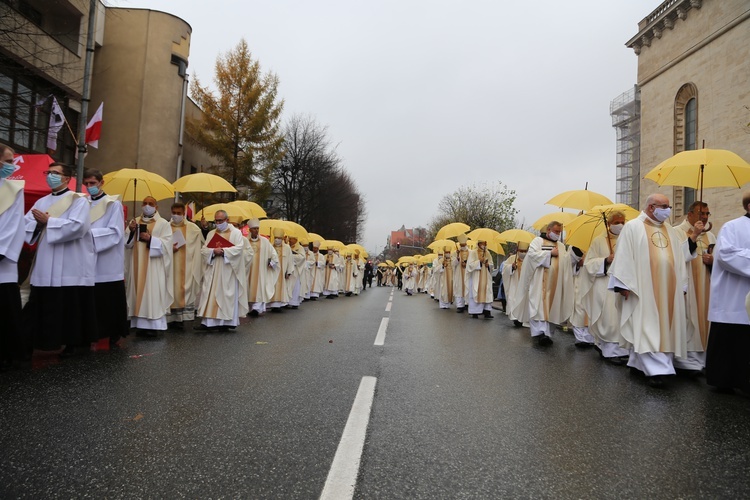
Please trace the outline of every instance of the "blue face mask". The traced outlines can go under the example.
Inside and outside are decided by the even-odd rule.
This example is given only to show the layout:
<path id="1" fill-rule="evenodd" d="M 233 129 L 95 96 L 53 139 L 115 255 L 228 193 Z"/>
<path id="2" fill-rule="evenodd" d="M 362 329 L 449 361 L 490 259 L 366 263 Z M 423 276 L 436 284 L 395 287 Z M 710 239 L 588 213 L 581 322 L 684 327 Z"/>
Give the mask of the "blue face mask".
<path id="1" fill-rule="evenodd" d="M 10 176 L 14 173 L 15 169 L 15 165 L 14 165 L 10 163 L 3 163 L 1 168 L 0 169 L 0 178 L 6 178 Z"/>
<path id="2" fill-rule="evenodd" d="M 97 186 L 87 186 L 87 190 L 89 194 L 93 197 L 93 196 L 97 196 L 100 192 L 100 188 Z"/>
<path id="3" fill-rule="evenodd" d="M 55 189 L 59 187 L 63 184 L 61 174 L 53 173 L 47 175 L 46 180 L 47 184 L 51 189 Z"/>

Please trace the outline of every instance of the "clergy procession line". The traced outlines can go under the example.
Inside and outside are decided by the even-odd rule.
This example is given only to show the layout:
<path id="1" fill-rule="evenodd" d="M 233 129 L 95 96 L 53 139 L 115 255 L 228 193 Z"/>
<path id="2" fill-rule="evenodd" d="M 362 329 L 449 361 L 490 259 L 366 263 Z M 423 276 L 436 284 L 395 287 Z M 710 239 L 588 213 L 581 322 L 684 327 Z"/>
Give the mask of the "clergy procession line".
<path id="1" fill-rule="evenodd" d="M 508 232 L 497 235 L 499 241 L 505 233 L 515 235 L 516 252 L 501 263 L 497 272 L 502 278 L 497 298 L 516 327 L 528 327 L 536 345 L 552 346 L 555 326 L 572 327 L 576 348 L 594 347 L 601 357 L 614 364 L 629 366 L 633 373 L 644 375 L 649 386 L 664 387 L 665 376 L 680 374 L 695 376 L 705 374 L 708 384 L 720 392 L 733 393 L 736 388 L 750 394 L 750 365 L 747 361 L 750 344 L 750 192 L 745 193 L 741 202 L 746 215 L 725 224 L 716 238 L 706 227 L 710 213 L 706 202 L 693 202 L 683 222 L 673 227 L 667 221 L 672 213 L 668 198 L 660 193 L 649 196 L 642 212 L 614 205 L 600 207 L 600 218 L 589 221 L 601 226 L 599 234 L 588 227 L 588 242 L 581 236 L 581 221 L 573 221 L 567 247 L 562 241 L 564 224 L 550 216 L 539 236 Z M 467 248 L 467 234 L 458 234 L 457 245 L 451 241 L 440 248 L 434 261 L 410 262 L 405 269 L 378 276 L 378 284 L 395 285 L 409 296 L 420 292 L 428 294 L 445 310 L 455 303 L 457 312 L 467 311 L 474 318 L 491 318 L 493 263 L 487 249 L 489 237 L 476 237 L 476 249 Z M 582 223 L 589 222 L 582 213 Z"/>
<path id="2" fill-rule="evenodd" d="M 0 145 L 3 169 L 0 173 L 0 295 L 7 307 L 0 329 L 0 355 L 3 369 L 27 365 L 33 350 L 59 351 L 62 356 L 90 350 L 92 344 L 107 340 L 112 348 L 133 329 L 137 336 L 153 337 L 169 328 L 182 330 L 185 323 L 192 324 L 197 316 L 201 322 L 195 329 L 224 331 L 238 327 L 241 317 L 298 308 L 303 300 L 358 295 L 373 280 L 373 269 L 359 248 L 338 247 L 337 242 L 312 241 L 309 246 L 302 246 L 295 235 L 287 234 L 281 226 L 271 229 L 271 241 L 260 234 L 260 220 L 246 220 L 247 238 L 238 227 L 242 221 L 230 218 L 224 209 L 211 214 L 215 226 L 210 230 L 204 218 L 200 225 L 186 220 L 184 203 L 172 203 L 170 221 L 159 216 L 157 200 L 150 196 L 143 198 L 140 215 L 125 224 L 123 206 L 117 197 L 105 194 L 102 172 L 87 169 L 83 178 L 89 197 L 67 188 L 74 171 L 68 165 L 53 162 L 45 174 L 51 193 L 39 199 L 24 216 L 23 182 L 4 179 L 14 171 L 12 149 Z M 24 242 L 38 245 L 26 282 L 19 287 L 19 258 Z"/>

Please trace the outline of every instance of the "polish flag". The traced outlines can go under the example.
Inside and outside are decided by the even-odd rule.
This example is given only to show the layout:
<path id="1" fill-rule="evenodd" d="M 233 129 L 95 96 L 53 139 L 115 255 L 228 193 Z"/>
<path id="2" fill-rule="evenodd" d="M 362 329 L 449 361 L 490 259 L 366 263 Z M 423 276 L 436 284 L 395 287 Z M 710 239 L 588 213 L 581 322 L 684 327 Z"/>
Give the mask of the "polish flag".
<path id="1" fill-rule="evenodd" d="M 194 220 L 195 210 L 195 202 L 191 202 L 186 205 L 186 216 L 190 221 Z"/>
<path id="2" fill-rule="evenodd" d="M 98 142 L 101 135 L 101 131 L 103 112 L 103 101 L 91 119 L 86 127 L 85 142 L 95 148 L 98 148 Z"/>

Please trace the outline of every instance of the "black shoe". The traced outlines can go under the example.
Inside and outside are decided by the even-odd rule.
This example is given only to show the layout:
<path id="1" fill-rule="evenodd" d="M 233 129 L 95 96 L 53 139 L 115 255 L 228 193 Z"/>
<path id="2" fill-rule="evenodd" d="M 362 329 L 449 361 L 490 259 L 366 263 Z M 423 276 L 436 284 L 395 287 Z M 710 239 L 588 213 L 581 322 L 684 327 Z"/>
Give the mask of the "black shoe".
<path id="1" fill-rule="evenodd" d="M 259 316 L 259 312 L 257 310 L 253 309 L 252 308 L 248 314 L 248 316 L 253 317 L 257 317 Z"/>
<path id="2" fill-rule="evenodd" d="M 200 331 L 207 331 L 209 328 L 201 323 L 198 324 L 193 326 L 193 330 Z"/>
<path id="3" fill-rule="evenodd" d="M 694 379 L 698 377 L 702 374 L 700 370 L 691 370 L 676 368 L 675 370 L 677 375 L 681 377 Z"/>
<path id="4" fill-rule="evenodd" d="M 545 346 L 552 345 L 553 343 L 552 339 L 548 336 L 544 334 L 543 334 L 539 336 L 538 335 L 539 339 L 538 342 L 540 346 Z"/>
<path id="5" fill-rule="evenodd" d="M 663 376 L 659 375 L 654 375 L 656 376 L 647 377 L 647 385 L 653 388 L 664 388 L 664 383 Z"/>
<path id="6" fill-rule="evenodd" d="M 622 366 L 626 365 L 627 361 L 628 360 L 621 358 L 623 357 L 612 357 L 608 358 L 603 358 L 609 363 L 618 366 Z"/>
<path id="7" fill-rule="evenodd" d="M 158 334 L 157 331 L 153 330 L 143 330 L 144 336 L 148 338 L 156 338 Z"/>
<path id="8" fill-rule="evenodd" d="M 332 295 L 326 295 L 325 298 L 328 299 L 332 299 L 335 297 Z"/>
<path id="9" fill-rule="evenodd" d="M 585 349 L 593 347 L 594 344 L 592 344 L 587 342 L 579 341 L 575 341 L 574 344 L 576 348 Z"/>
<path id="10" fill-rule="evenodd" d="M 276 313 L 281 313 L 282 311 L 283 310 L 279 307 L 277 308 L 271 308 L 271 312 Z"/>
<path id="11" fill-rule="evenodd" d="M 523 323 L 522 322 L 517 320 L 513 320 L 513 323 L 514 327 L 522 327 L 523 325 Z"/>
<path id="12" fill-rule="evenodd" d="M 495 318 L 492 316 L 490 311 L 484 311 L 483 314 L 484 318 L 491 319 Z"/>
<path id="13" fill-rule="evenodd" d="M 730 387 L 714 387 L 711 391 L 720 394 L 724 394 L 731 395 L 735 394 L 735 392 L 734 388 Z"/>
<path id="14" fill-rule="evenodd" d="M 471 314 L 471 317 L 475 319 L 478 319 L 478 314 Z"/>

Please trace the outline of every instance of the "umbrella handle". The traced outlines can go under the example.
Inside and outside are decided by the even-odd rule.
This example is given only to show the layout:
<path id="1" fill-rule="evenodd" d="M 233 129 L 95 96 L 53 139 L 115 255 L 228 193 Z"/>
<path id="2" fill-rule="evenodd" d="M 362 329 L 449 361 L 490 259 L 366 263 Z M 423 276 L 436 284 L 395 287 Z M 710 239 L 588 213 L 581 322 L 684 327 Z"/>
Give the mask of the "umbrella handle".
<path id="1" fill-rule="evenodd" d="M 705 227 L 704 228 L 704 232 L 708 232 L 711 231 L 712 227 L 712 222 L 709 221 Z"/>

